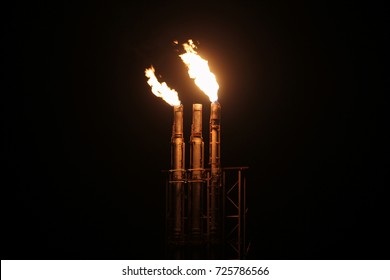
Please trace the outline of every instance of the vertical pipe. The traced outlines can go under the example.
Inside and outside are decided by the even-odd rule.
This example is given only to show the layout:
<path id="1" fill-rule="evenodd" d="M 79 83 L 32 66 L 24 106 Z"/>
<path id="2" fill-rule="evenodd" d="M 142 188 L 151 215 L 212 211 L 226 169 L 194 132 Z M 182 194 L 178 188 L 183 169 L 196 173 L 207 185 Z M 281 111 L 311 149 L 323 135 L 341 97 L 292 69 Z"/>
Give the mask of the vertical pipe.
<path id="1" fill-rule="evenodd" d="M 173 203 L 173 237 L 175 241 L 180 240 L 183 236 L 183 211 L 182 207 L 183 195 L 183 186 L 185 170 L 185 161 L 184 157 L 185 155 L 184 151 L 185 146 L 183 134 L 183 105 L 178 105 L 173 107 L 173 125 L 171 143 L 171 181 L 174 187 L 173 196 L 174 196 Z"/>
<path id="2" fill-rule="evenodd" d="M 222 216 L 222 229 L 221 233 L 222 237 L 222 242 L 224 245 L 225 241 L 225 230 L 226 212 L 226 187 L 225 189 L 226 183 L 226 171 L 222 171 Z"/>
<path id="3" fill-rule="evenodd" d="M 193 241 L 197 241 L 200 237 L 201 227 L 201 208 L 200 206 L 202 181 L 204 164 L 204 144 L 202 136 L 202 104 L 193 104 L 192 125 L 191 131 L 190 146 L 190 159 L 191 181 L 191 233 Z"/>
<path id="4" fill-rule="evenodd" d="M 218 240 L 220 227 L 219 198 L 220 176 L 220 110 L 221 108 L 218 102 L 211 103 L 210 120 L 210 154 L 211 176 L 211 193 L 210 198 L 211 222 L 210 229 L 211 239 Z"/>
<path id="5" fill-rule="evenodd" d="M 210 194 L 211 193 L 210 190 L 211 187 L 210 178 L 211 177 L 210 172 L 207 172 L 207 184 L 206 193 L 207 209 L 206 222 L 207 224 L 206 229 L 207 241 L 209 238 L 210 234 L 211 216 L 211 211 Z"/>
<path id="6" fill-rule="evenodd" d="M 169 180 L 168 178 L 164 178 L 166 179 L 165 192 L 165 234 L 164 238 L 165 236 L 166 241 L 169 240 L 169 234 L 168 234 L 170 230 L 169 225 L 171 224 L 170 221 L 169 209 L 170 203 L 170 198 L 169 193 L 170 187 Z M 168 255 L 168 242 L 165 242 L 164 253 L 167 259 Z"/>
<path id="7" fill-rule="evenodd" d="M 246 240 L 246 217 L 247 213 L 246 202 L 246 178 L 247 177 L 243 176 L 243 200 L 244 208 L 243 206 L 244 211 L 243 220 L 243 241 L 244 255 L 246 258 L 247 253 Z"/>
<path id="8" fill-rule="evenodd" d="M 241 259 L 242 247 L 241 239 L 242 219 L 242 210 L 241 191 L 241 169 L 239 169 L 238 172 L 238 231 L 237 229 L 238 235 L 238 242 L 237 246 L 238 250 L 238 259 Z"/>

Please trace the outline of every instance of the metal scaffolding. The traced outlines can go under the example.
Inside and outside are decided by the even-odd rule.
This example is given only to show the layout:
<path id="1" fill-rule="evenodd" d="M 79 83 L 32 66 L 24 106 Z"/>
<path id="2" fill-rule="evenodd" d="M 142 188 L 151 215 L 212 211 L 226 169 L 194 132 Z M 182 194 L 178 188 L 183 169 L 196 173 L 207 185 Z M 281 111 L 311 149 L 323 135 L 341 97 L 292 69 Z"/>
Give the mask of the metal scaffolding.
<path id="1" fill-rule="evenodd" d="M 166 252 L 174 250 L 176 253 L 170 255 L 169 257 L 190 259 L 195 257 L 190 252 L 195 248 L 202 253 L 197 253 L 196 258 L 245 259 L 248 253 L 249 245 L 247 238 L 246 226 L 248 209 L 246 203 L 246 171 L 249 167 L 227 167 L 221 169 L 219 185 L 215 187 L 210 169 L 203 169 L 201 179 L 193 180 L 192 174 L 193 170 L 187 169 L 182 179 L 183 187 L 180 196 L 183 198 L 181 204 L 181 225 L 183 230 L 179 239 L 174 235 L 175 211 L 175 185 L 177 182 L 172 175 L 174 171 L 163 171 L 165 175 L 166 197 L 165 196 L 166 238 Z M 200 197 L 200 235 L 194 236 L 191 230 L 192 226 L 193 209 L 191 204 L 192 200 L 192 187 L 196 184 L 201 184 Z M 220 229 L 216 237 L 211 234 L 211 229 L 214 224 L 212 222 L 212 211 L 219 213 L 216 219 L 218 225 Z M 211 209 L 211 195 L 215 199 L 216 197 L 215 209 Z M 219 252 L 217 253 L 210 252 L 214 250 Z M 211 188 L 215 188 L 212 194 Z"/>
<path id="2" fill-rule="evenodd" d="M 246 171 L 249 167 L 232 167 L 232 168 L 223 168 L 223 184 L 224 196 L 223 203 L 224 211 L 223 209 L 224 217 L 224 228 L 226 243 L 232 248 L 237 259 L 245 259 L 249 250 L 249 243 L 247 239 L 246 224 L 247 220 L 248 208 L 246 202 Z"/>

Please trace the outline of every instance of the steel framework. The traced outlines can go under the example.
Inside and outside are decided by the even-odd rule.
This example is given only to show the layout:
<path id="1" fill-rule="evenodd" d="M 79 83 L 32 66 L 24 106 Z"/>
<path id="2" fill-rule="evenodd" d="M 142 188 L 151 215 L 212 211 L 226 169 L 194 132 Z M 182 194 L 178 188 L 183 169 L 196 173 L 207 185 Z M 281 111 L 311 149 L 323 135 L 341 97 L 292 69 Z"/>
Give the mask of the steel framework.
<path id="1" fill-rule="evenodd" d="M 201 253 L 197 254 L 197 258 L 246 259 L 250 244 L 247 239 L 247 233 L 246 228 L 248 208 L 246 202 L 246 171 L 249 167 L 226 167 L 221 169 L 218 187 L 213 182 L 212 174 L 210 169 L 203 169 L 201 179 L 192 180 L 192 169 L 187 169 L 181 181 L 183 185 L 180 196 L 183 198 L 181 202 L 181 214 L 180 221 L 183 230 L 180 237 L 174 236 L 173 230 L 175 219 L 175 186 L 177 182 L 173 176 L 174 170 L 164 171 L 165 177 L 165 208 L 166 226 L 165 230 L 166 236 L 166 254 L 176 258 L 193 258 L 189 252 L 195 248 L 203 248 Z M 191 195 L 194 184 L 201 184 L 200 199 L 200 234 L 195 237 L 191 234 L 191 220 L 193 216 L 191 203 L 192 199 Z M 219 215 L 216 220 L 221 229 L 216 238 L 211 235 L 212 221 L 212 215 L 215 210 Z M 211 197 L 216 200 L 215 209 L 211 207 Z M 214 248 L 218 248 L 218 253 L 212 252 Z M 172 250 L 176 252 L 172 255 Z M 199 172 L 199 168 L 195 171 Z M 214 188 L 213 193 L 211 188 Z"/>

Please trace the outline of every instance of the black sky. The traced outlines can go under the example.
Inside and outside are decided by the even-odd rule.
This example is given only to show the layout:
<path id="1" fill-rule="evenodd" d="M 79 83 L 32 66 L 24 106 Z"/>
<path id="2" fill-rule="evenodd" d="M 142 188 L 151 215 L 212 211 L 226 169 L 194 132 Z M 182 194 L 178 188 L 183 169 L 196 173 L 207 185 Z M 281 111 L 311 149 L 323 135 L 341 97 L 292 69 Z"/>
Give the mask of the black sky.
<path id="1" fill-rule="evenodd" d="M 199 54 L 206 58 L 220 85 L 219 99 L 222 109 L 222 166 L 249 166 L 248 178 L 249 230 L 253 246 L 252 259 L 388 259 L 388 180 L 387 123 L 383 96 L 389 92 L 388 71 L 384 72 L 388 46 L 388 14 L 381 3 L 346 4 L 321 1 L 315 3 L 266 1 L 247 3 L 241 1 L 229 3 L 115 3 L 111 2 L 71 3 L 16 3 L 2 8 L 2 79 L 3 161 L 6 167 L 2 181 L 3 233 L 2 259 L 163 259 L 164 195 L 162 169 L 169 169 L 172 108 L 151 93 L 143 71 L 152 64 L 164 81 L 177 90 L 184 106 L 186 142 L 189 138 L 192 103 L 203 103 L 205 112 L 204 139 L 208 141 L 208 100 L 189 78 L 173 42 L 191 39 L 198 43 Z"/>

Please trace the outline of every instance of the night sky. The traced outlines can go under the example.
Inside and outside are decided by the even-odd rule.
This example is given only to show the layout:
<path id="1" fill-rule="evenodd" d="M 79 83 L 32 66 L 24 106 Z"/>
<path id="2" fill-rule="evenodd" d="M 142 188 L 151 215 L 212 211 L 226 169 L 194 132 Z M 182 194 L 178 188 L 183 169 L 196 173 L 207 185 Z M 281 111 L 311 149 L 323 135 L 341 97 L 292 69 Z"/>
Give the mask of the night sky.
<path id="1" fill-rule="evenodd" d="M 185 142 L 189 142 L 192 104 L 201 102 L 204 107 L 204 141 L 208 145 L 209 101 L 188 76 L 186 68 L 177 54 L 182 50 L 172 42 L 193 39 L 200 55 L 206 58 L 220 85 L 219 96 L 222 111 L 221 130 L 222 166 L 248 166 L 247 180 L 249 216 L 248 231 L 253 247 L 249 259 L 389 259 L 389 197 L 385 194 L 389 184 L 388 123 L 386 119 L 384 94 L 389 92 L 389 77 L 384 61 L 388 60 L 388 15 L 383 4 L 331 3 L 319 0 L 314 3 L 269 1 L 214 4 L 207 2 L 150 3 L 77 2 L 59 3 L 33 1 L 2 6 L 2 160 L 4 164 L 1 187 L 2 221 L 2 259 L 164 259 L 164 178 L 161 170 L 170 168 L 170 141 L 172 125 L 172 108 L 161 99 L 154 96 L 146 82 L 144 69 L 153 65 L 162 80 L 177 91 L 184 106 Z"/>

